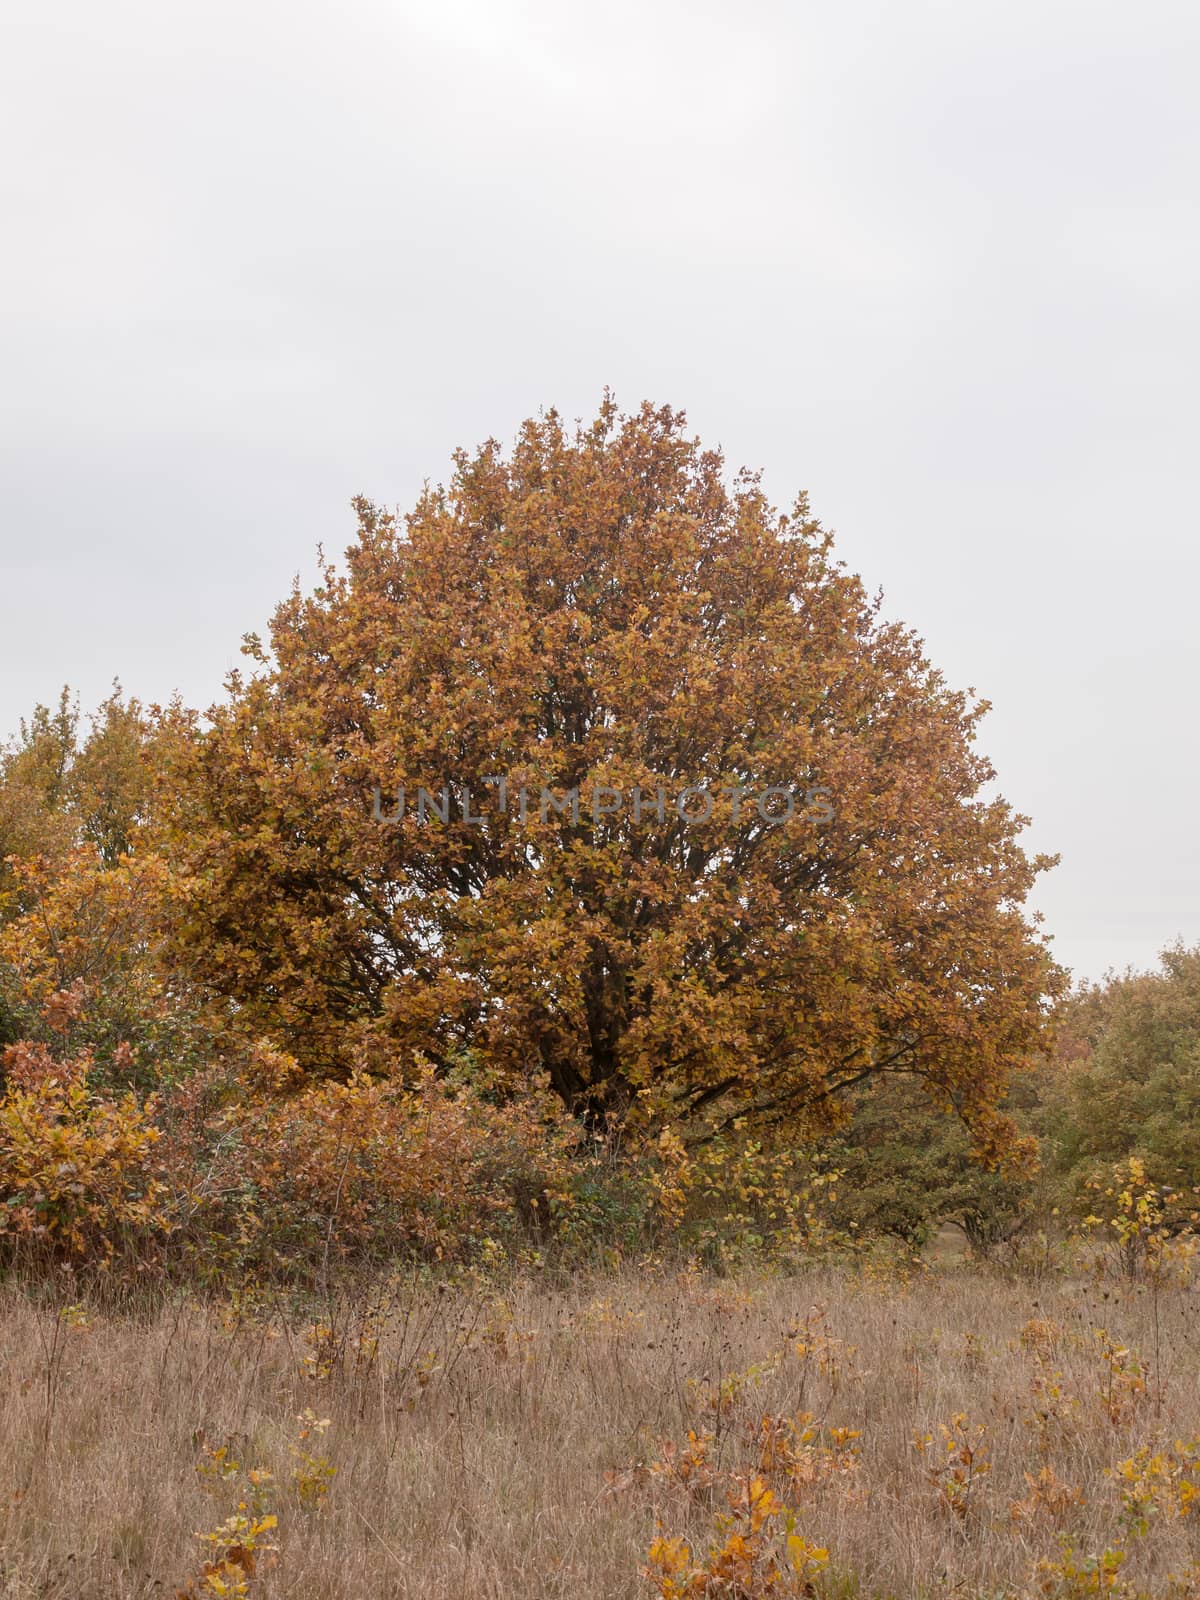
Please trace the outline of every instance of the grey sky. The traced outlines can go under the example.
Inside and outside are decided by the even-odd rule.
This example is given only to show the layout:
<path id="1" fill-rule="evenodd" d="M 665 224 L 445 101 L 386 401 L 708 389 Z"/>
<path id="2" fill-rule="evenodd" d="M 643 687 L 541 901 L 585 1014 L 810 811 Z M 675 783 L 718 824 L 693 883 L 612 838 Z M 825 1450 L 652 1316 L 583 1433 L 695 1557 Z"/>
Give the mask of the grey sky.
<path id="1" fill-rule="evenodd" d="M 409 505 L 424 478 L 443 476 L 452 446 L 512 432 L 540 404 L 590 416 L 606 383 L 626 406 L 648 397 L 686 407 L 697 433 L 764 473 L 777 502 L 805 486 L 848 563 L 923 635 L 946 676 L 995 702 L 982 739 L 1008 796 L 1036 820 L 1030 841 L 1065 858 L 1037 895 L 1060 956 L 1080 974 L 1149 963 L 1169 940 L 1200 941 L 1200 848 L 1197 844 L 1197 372 L 1200 365 L 1200 10 L 1190 3 L 682 4 L 459 3 L 7 2 L 0 56 L 0 572 L 0 733 L 67 680 L 94 704 L 115 674 L 142 698 L 211 702 L 246 630 L 261 627 L 297 569 L 308 579 L 317 542 L 339 553 L 352 532 L 351 494 Z"/>

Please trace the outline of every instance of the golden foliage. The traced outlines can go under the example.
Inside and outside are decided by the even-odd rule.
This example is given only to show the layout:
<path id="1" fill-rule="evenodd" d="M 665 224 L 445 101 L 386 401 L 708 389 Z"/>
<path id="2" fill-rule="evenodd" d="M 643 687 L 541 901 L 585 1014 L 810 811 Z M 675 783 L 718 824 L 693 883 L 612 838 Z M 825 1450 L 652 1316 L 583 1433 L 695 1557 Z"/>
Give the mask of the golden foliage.
<path id="1" fill-rule="evenodd" d="M 18 1044 L 4 1052 L 5 1089 L 0 1099 L 0 1239 L 25 1242 L 105 1265 L 111 1259 L 120 1235 L 154 1233 L 169 1225 L 163 1209 L 167 1190 L 154 1174 L 151 1157 L 161 1132 L 153 1123 L 153 1105 L 140 1104 L 132 1092 L 114 1100 L 98 1094 L 89 1086 L 90 1053 L 56 1061 L 43 1045 Z"/>
<path id="2" fill-rule="evenodd" d="M 1010 1071 L 1040 1045 L 1061 976 L 1021 909 L 1043 860 L 1021 850 L 1022 818 L 982 792 L 993 774 L 972 743 L 985 707 L 947 688 L 908 629 L 884 622 L 858 579 L 842 568 L 804 500 L 780 517 L 750 473 L 727 482 L 721 457 L 688 435 L 682 413 L 646 406 L 626 417 L 607 398 L 595 422 L 572 433 L 554 412 L 526 423 L 510 456 L 494 442 L 458 457 L 449 487 L 430 488 L 405 519 L 360 501 L 357 540 L 311 595 L 295 591 L 275 612 L 269 648 L 248 640 L 254 674 L 237 675 L 205 728 L 178 716 L 160 734 L 173 774 L 162 837 L 188 896 L 174 927 L 180 952 L 261 1031 L 313 1073 L 343 1075 L 420 1051 L 442 1068 L 469 1051 L 517 1086 L 546 1074 L 563 1103 L 596 1130 L 782 1125 L 799 1137 L 829 1128 L 842 1091 L 883 1071 L 915 1072 L 972 1124 L 984 1160 L 1013 1156 L 1020 1141 L 997 1107 Z M 528 812 L 500 800 L 497 777 L 538 789 L 669 793 L 666 817 Z M 832 792 L 833 818 L 768 824 L 744 793 L 818 785 Z M 374 821 L 369 798 L 376 787 L 451 791 L 448 821 Z M 712 816 L 684 827 L 670 802 L 689 783 L 712 792 Z"/>

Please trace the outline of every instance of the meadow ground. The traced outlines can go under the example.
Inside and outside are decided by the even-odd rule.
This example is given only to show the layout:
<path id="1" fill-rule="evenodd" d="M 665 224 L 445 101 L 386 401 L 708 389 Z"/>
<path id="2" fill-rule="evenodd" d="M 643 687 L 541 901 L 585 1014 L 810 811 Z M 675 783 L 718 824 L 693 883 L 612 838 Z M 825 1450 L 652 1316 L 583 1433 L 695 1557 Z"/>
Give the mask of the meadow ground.
<path id="1" fill-rule="evenodd" d="M 0 1295 L 0 1596 L 83 1600 L 246 1593 L 258 1597 L 575 1597 L 592 1600 L 679 1595 L 973 1596 L 1200 1593 L 1192 1567 L 1200 1551 L 1200 1345 L 1195 1292 L 1076 1280 L 1012 1280 L 950 1264 L 904 1277 L 874 1269 L 735 1279 L 625 1271 L 558 1286 L 538 1277 L 499 1288 L 383 1285 L 358 1300 L 338 1299 L 321 1317 L 248 1304 L 164 1304 L 152 1313 L 104 1311 L 10 1289 Z"/>

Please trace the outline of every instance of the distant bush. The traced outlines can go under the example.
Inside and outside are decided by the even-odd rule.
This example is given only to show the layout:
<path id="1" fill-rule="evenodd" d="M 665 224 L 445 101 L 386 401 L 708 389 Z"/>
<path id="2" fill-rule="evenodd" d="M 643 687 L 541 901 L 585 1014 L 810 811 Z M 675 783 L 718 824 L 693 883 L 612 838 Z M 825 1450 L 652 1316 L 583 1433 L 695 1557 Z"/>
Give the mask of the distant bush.
<path id="1" fill-rule="evenodd" d="M 1159 973 L 1112 977 L 1104 984 L 1085 987 L 1064 1009 L 1057 1069 L 1048 1085 L 1042 1118 L 1045 1160 L 1063 1206 L 1079 1217 L 1093 1210 L 1095 1187 L 1110 1184 L 1113 1165 L 1136 1157 L 1150 1186 L 1183 1194 L 1200 1185 L 1200 948 L 1166 950 Z"/>

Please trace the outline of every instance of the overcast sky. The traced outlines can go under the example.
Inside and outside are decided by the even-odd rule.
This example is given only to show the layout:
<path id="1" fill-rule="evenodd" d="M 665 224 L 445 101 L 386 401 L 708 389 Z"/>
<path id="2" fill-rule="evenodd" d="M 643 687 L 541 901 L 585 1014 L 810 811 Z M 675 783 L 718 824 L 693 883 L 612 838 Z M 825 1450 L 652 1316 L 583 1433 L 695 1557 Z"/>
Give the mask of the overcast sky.
<path id="1" fill-rule="evenodd" d="M 949 679 L 994 701 L 982 738 L 1008 798 L 1035 818 L 1030 842 L 1064 857 L 1037 895 L 1059 956 L 1081 976 L 1152 963 L 1170 940 L 1199 941 L 1197 540 L 1200 215 L 1200 9 L 1193 3 L 701 3 L 454 0 L 305 3 L 7 0 L 0 56 L 0 573 L 0 734 L 67 681 L 94 705 L 115 676 L 142 698 L 208 704 L 297 571 L 310 579 L 318 542 L 339 553 L 352 536 L 351 495 L 409 506 L 425 477 L 444 477 L 452 447 L 512 433 L 540 405 L 590 417 L 607 383 L 623 405 L 668 400 L 736 464 L 759 466 L 777 503 L 806 487 L 847 562 L 922 634 Z"/>

